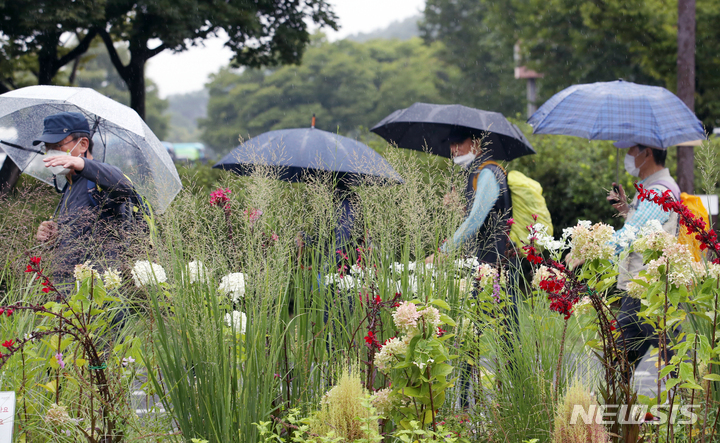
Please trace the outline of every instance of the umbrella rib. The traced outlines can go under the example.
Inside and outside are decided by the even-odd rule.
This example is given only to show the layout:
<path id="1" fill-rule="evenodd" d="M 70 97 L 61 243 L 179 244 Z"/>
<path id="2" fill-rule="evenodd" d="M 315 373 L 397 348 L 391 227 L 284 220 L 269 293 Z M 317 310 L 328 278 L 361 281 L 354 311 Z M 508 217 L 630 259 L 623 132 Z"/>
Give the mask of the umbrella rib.
<path id="1" fill-rule="evenodd" d="M 45 154 L 41 151 L 28 148 L 12 143 L 1 140 L 0 139 L 0 143 L 1 143 L 14 148 L 23 150 L 36 153 L 43 154 Z"/>

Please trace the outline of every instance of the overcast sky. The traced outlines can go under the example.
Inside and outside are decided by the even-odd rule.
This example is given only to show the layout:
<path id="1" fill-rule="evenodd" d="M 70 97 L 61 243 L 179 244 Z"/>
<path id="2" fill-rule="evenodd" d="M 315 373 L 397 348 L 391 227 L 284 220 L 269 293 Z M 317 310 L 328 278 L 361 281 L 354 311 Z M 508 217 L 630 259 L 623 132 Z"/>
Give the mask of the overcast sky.
<path id="1" fill-rule="evenodd" d="M 162 97 L 173 94 L 190 92 L 202 89 L 210 74 L 215 73 L 229 62 L 232 54 L 230 50 L 223 47 L 224 40 L 221 38 L 207 39 L 204 47 L 192 48 L 182 53 L 176 54 L 166 51 L 152 58 L 146 66 L 146 74 L 157 83 Z M 329 0 L 339 19 L 340 30 L 336 32 L 328 29 L 324 31 L 331 40 L 341 39 L 351 34 L 364 33 L 385 27 L 394 21 L 401 20 L 420 13 L 424 8 L 425 0 Z"/>

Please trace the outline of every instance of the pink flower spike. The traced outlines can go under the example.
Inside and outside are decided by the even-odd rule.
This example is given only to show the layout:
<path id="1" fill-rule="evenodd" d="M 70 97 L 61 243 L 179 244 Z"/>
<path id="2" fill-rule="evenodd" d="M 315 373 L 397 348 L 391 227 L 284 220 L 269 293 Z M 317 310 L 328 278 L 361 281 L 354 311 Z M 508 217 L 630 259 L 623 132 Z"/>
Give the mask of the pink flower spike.
<path id="1" fill-rule="evenodd" d="M 509 218 L 507 221 L 507 226 L 511 226 L 516 223 L 514 219 L 513 218 Z"/>
<path id="2" fill-rule="evenodd" d="M 57 353 L 54 357 L 56 358 L 57 362 L 61 369 L 64 369 L 65 365 L 65 362 L 63 361 L 63 357 L 62 353 Z"/>

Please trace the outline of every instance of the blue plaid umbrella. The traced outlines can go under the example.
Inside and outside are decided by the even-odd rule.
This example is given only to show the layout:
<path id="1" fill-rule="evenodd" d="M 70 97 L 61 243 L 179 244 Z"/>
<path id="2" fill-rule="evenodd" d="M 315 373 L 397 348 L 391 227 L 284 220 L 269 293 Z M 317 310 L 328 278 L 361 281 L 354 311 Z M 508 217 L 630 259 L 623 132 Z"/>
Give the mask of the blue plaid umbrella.
<path id="1" fill-rule="evenodd" d="M 658 148 L 666 149 L 670 146 L 706 138 L 703 126 L 691 110 L 676 96 L 665 88 L 644 85 L 618 80 L 618 81 L 576 85 L 567 88 L 554 95 L 533 114 L 528 121 L 536 134 L 553 134 L 578 136 L 593 140 L 621 140 Z"/>

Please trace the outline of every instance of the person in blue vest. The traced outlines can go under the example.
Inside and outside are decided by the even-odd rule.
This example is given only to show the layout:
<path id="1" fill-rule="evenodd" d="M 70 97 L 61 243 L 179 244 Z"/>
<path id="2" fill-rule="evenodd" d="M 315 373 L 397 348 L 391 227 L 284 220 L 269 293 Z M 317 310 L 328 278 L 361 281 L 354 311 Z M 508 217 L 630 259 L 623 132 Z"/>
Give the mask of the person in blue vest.
<path id="1" fill-rule="evenodd" d="M 498 264 L 504 262 L 508 255 L 510 243 L 506 228 L 511 215 L 512 204 L 505 171 L 501 166 L 492 160 L 492 151 L 483 152 L 481 139 L 468 129 L 456 129 L 448 139 L 454 163 L 470 171 L 465 191 L 466 207 L 466 218 L 448 241 L 441 246 L 440 253 L 447 253 L 468 244 L 480 263 Z M 425 259 L 428 263 L 433 262 L 434 254 Z"/>
<path id="2" fill-rule="evenodd" d="M 88 260 L 102 261 L 116 259 L 122 247 L 122 242 L 118 240 L 122 233 L 122 222 L 127 219 L 128 204 L 136 195 L 132 183 L 117 167 L 95 160 L 92 155 L 93 143 L 88 122 L 83 114 L 75 112 L 63 112 L 45 117 L 43 133 L 32 144 L 43 143 L 47 151 L 61 151 L 66 155 L 49 155 L 42 160 L 47 168 L 63 167 L 67 180 L 54 219 L 41 222 L 35 238 L 41 242 L 56 243 L 55 278 L 60 282 L 72 281 L 72 273 L 74 266 Z"/>

